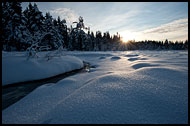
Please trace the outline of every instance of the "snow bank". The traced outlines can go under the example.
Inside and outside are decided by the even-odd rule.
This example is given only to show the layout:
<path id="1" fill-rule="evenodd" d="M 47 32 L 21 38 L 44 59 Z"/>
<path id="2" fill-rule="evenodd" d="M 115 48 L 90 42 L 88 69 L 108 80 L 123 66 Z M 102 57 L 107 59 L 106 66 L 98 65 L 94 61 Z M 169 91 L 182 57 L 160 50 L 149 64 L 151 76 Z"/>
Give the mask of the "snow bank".
<path id="1" fill-rule="evenodd" d="M 66 56 L 54 57 L 51 59 L 47 61 L 47 59 L 43 57 L 35 58 L 27 60 L 23 53 L 21 53 L 15 52 L 17 53 L 10 52 L 12 53 L 3 52 L 2 61 L 2 85 L 5 85 L 18 82 L 28 81 L 42 79 L 57 75 L 63 73 L 77 69 L 79 69 L 83 67 L 83 62 L 79 58 L 72 56 Z"/>
<path id="2" fill-rule="evenodd" d="M 174 53 L 166 52 L 137 52 L 132 52 L 116 53 L 110 53 L 113 55 L 107 55 L 108 58 L 100 59 L 104 54 L 103 52 L 98 54 L 96 58 L 94 53 L 91 59 L 88 52 L 86 57 L 84 53 L 71 54 L 76 55 L 92 63 L 96 64 L 97 68 L 94 68 L 92 72 L 82 74 L 78 74 L 64 79 L 55 84 L 47 84 L 41 86 L 19 101 L 2 111 L 2 123 L 13 123 L 18 124 L 22 123 L 29 124 L 52 124 L 75 123 L 73 124 L 82 123 L 91 123 L 122 124 L 124 123 L 129 124 L 188 124 L 188 63 L 187 52 L 183 53 L 179 52 Z M 147 60 L 142 60 L 130 61 L 128 60 L 131 56 L 136 57 L 144 58 Z M 109 60 L 113 56 L 121 57 L 119 60 Z M 127 53 L 129 57 L 125 57 Z"/>

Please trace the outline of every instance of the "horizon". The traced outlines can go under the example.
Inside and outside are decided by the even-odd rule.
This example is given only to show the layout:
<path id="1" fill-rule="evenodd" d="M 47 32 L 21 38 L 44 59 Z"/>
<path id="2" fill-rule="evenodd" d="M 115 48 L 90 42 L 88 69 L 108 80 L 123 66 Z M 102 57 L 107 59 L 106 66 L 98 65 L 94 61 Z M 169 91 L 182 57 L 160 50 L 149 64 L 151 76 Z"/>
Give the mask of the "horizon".
<path id="1" fill-rule="evenodd" d="M 79 16 L 83 16 L 85 26 L 90 27 L 91 31 L 95 32 L 100 31 L 103 33 L 108 31 L 112 36 L 118 32 L 121 36 L 123 41 L 133 40 L 138 41 L 152 40 L 159 41 L 164 41 L 167 39 L 174 42 L 177 41 L 183 41 L 188 40 L 188 2 L 137 2 L 139 3 L 131 2 L 42 2 L 31 2 L 32 4 L 36 3 L 40 11 L 44 14 L 49 11 L 53 18 L 61 17 L 61 19 L 66 19 L 68 27 L 72 26 L 72 22 L 77 21 Z M 25 10 L 29 3 L 30 2 L 21 2 L 22 10 Z"/>

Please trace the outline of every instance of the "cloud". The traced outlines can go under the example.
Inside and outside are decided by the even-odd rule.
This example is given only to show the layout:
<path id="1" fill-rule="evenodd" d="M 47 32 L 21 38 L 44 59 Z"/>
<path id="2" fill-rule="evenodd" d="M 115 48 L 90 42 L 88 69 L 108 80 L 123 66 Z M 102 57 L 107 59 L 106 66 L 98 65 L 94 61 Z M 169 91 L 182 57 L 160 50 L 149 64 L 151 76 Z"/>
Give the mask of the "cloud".
<path id="1" fill-rule="evenodd" d="M 58 9 L 50 10 L 50 13 L 55 16 L 60 16 L 61 19 L 64 19 L 68 22 L 66 23 L 72 24 L 72 22 L 77 21 L 78 21 L 78 19 L 79 15 L 73 10 L 69 8 L 56 8 Z"/>
<path id="2" fill-rule="evenodd" d="M 167 33 L 171 32 L 184 31 L 188 30 L 188 19 L 186 18 L 182 19 L 175 20 L 169 23 L 165 24 L 162 25 L 157 27 L 145 30 L 143 33 L 153 33 L 157 34 L 158 33 L 160 34 Z"/>
<path id="3" fill-rule="evenodd" d="M 130 11 L 123 13 L 116 14 L 114 13 L 107 15 L 99 21 L 96 24 L 93 28 L 94 29 L 103 31 L 107 30 L 107 31 L 115 29 L 118 29 L 118 27 L 121 27 L 126 25 L 127 21 L 133 19 L 131 18 L 139 14 L 141 12 L 137 10 L 133 10 L 131 11 Z"/>
<path id="4" fill-rule="evenodd" d="M 119 32 L 122 37 L 126 37 L 128 39 L 134 39 L 138 41 L 145 40 L 154 40 L 163 41 L 167 39 L 171 41 L 184 41 L 188 39 L 188 19 L 186 18 L 181 19 L 175 20 L 169 23 L 165 24 L 163 24 L 157 27 L 151 28 L 144 30 L 141 31 L 133 29 L 124 30 Z"/>
<path id="5" fill-rule="evenodd" d="M 141 34 L 137 37 L 140 38 L 141 38 L 153 40 L 163 40 L 168 39 L 172 41 L 181 41 L 181 40 L 183 41 L 187 39 L 188 39 L 188 18 L 184 18 L 176 20 L 175 20 L 169 23 L 160 25 L 160 26 L 148 29 L 145 30 L 140 32 Z"/>

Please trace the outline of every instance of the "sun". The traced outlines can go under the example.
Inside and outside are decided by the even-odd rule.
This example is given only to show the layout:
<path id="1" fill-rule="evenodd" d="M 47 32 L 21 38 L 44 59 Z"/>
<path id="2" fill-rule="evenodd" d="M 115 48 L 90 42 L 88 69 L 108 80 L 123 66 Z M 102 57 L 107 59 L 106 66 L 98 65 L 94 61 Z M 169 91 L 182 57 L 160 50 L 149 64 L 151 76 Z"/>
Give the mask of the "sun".
<path id="1" fill-rule="evenodd" d="M 131 40 L 134 40 L 136 35 L 134 33 L 130 32 L 123 32 L 121 33 L 122 41 L 122 42 L 126 43 Z"/>
<path id="2" fill-rule="evenodd" d="M 123 36 L 122 38 L 122 42 L 127 43 L 129 40 L 130 39 L 126 36 Z"/>

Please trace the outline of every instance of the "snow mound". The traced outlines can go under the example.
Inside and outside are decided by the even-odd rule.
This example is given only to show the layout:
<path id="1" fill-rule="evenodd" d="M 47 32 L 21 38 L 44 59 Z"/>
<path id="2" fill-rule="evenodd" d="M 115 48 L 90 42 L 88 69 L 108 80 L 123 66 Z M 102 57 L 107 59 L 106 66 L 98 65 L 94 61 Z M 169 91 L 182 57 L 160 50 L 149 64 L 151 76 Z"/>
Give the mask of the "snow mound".
<path id="1" fill-rule="evenodd" d="M 79 56 L 92 57 L 99 57 L 103 56 L 104 57 L 108 57 L 113 56 L 113 54 L 109 52 L 102 52 L 104 53 L 100 52 L 96 52 L 90 51 L 88 53 L 84 52 L 76 51 L 69 51 L 71 52 L 68 51 L 69 54 L 72 54 L 78 57 Z"/>
<path id="2" fill-rule="evenodd" d="M 121 58 L 117 56 L 113 56 L 112 58 L 111 56 L 111 60 L 117 60 L 121 59 Z"/>
<path id="3" fill-rule="evenodd" d="M 53 76 L 67 72 L 77 69 L 79 69 L 83 67 L 83 62 L 79 58 L 72 56 L 66 56 L 54 57 L 51 59 L 47 61 L 47 59 L 41 57 L 33 59 L 26 60 L 26 57 L 22 56 L 21 54 L 19 55 L 15 55 L 11 54 L 11 56 L 4 56 L 2 59 L 2 85 L 5 85 L 20 82 L 35 80 L 47 78 Z"/>
<path id="4" fill-rule="evenodd" d="M 130 58 L 127 60 L 131 61 L 135 61 L 139 59 L 140 58 Z"/>
<path id="5" fill-rule="evenodd" d="M 96 57 L 94 52 L 92 57 L 90 57 L 91 52 L 77 52 L 78 57 L 85 59 L 85 61 L 89 61 L 99 67 L 95 67 L 93 72 L 73 75 L 62 80 L 53 85 L 49 84 L 43 85 L 39 87 L 22 99 L 2 111 L 2 124 L 9 124 L 62 124 L 67 123 L 76 124 L 80 123 L 85 124 L 114 124 L 188 124 L 188 56 L 188 52 L 181 53 L 180 51 L 175 53 L 163 51 L 135 51 L 130 54 L 144 56 L 149 60 L 137 60 L 134 62 L 128 61 L 124 56 L 129 52 L 109 52 L 114 56 L 120 57 L 122 59 L 113 61 L 108 58 L 102 61 L 99 57 L 104 55 L 106 52 L 98 52 Z M 179 58 L 179 54 L 182 54 Z"/>
<path id="6" fill-rule="evenodd" d="M 99 57 L 99 59 L 106 59 L 106 57 L 102 56 L 103 57 Z"/>
<path id="7" fill-rule="evenodd" d="M 187 79 L 185 80 L 182 78 L 187 78 L 186 74 L 174 70 L 159 68 L 149 68 L 145 69 L 142 69 L 137 72 L 126 73 L 122 73 L 103 75 L 87 81 L 82 85 L 78 85 L 76 80 L 72 78 L 65 79 L 59 82 L 58 84 L 49 86 L 42 86 L 34 91 L 23 99 L 7 109 L 3 111 L 2 116 L 3 123 L 45 123 L 52 124 L 75 123 L 73 124 L 82 123 L 130 123 L 128 124 L 135 123 L 143 124 L 150 123 L 187 123 L 188 119 L 188 110 L 187 112 L 188 105 Z M 175 78 L 176 76 L 181 79 L 171 79 L 166 75 L 171 75 Z"/>
<path id="8" fill-rule="evenodd" d="M 135 69 L 137 69 L 141 68 L 146 67 L 158 66 L 160 66 L 156 64 L 142 63 L 138 63 L 134 65 L 131 66 Z"/>
<path id="9" fill-rule="evenodd" d="M 135 57 L 140 55 L 137 54 L 127 54 L 129 55 L 125 55 L 125 57 Z"/>
<path id="10" fill-rule="evenodd" d="M 138 58 L 130 58 L 127 60 L 131 61 L 142 60 L 147 60 L 147 58 L 142 58 L 136 57 Z"/>

